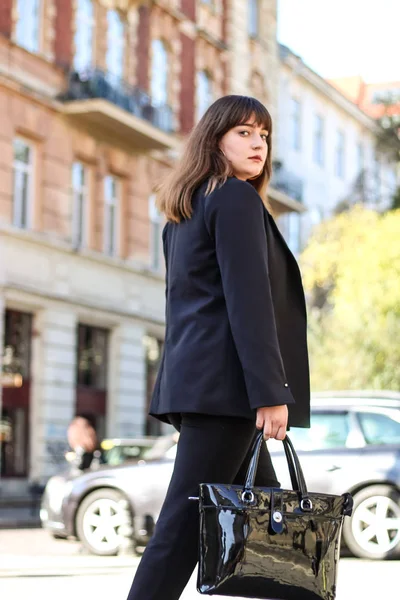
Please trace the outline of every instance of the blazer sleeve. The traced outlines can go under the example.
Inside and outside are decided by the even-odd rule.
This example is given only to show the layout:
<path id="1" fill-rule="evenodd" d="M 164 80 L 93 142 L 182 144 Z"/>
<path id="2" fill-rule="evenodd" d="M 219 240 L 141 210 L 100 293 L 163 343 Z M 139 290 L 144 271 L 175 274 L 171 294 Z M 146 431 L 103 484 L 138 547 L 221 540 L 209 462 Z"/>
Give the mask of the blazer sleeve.
<path id="1" fill-rule="evenodd" d="M 205 222 L 210 235 L 215 241 L 216 255 L 220 271 L 229 320 L 234 341 L 243 370 L 250 406 L 253 409 L 266 406 L 274 406 L 295 403 L 294 399 L 288 385 L 279 346 L 269 279 L 266 231 L 264 224 L 263 206 L 261 198 L 251 184 L 233 179 L 205 198 Z"/>

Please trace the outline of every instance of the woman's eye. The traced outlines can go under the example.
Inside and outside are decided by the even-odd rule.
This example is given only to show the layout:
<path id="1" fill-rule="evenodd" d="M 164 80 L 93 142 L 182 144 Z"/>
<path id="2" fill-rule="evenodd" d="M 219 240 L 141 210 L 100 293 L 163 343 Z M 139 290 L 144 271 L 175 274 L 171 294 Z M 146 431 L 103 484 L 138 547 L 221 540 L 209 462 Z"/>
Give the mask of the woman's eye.
<path id="1" fill-rule="evenodd" d="M 239 134 L 241 135 L 245 134 L 249 134 L 249 132 L 245 130 L 244 131 L 240 131 Z"/>
<path id="2" fill-rule="evenodd" d="M 267 134 L 262 134 L 261 137 L 267 142 L 268 137 Z"/>

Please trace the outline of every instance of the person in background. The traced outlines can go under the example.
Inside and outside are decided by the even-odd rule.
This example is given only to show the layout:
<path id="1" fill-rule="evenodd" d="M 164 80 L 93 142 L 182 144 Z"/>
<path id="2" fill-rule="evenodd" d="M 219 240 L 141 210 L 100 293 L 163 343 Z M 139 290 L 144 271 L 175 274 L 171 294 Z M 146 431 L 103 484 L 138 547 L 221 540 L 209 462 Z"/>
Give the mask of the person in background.
<path id="1" fill-rule="evenodd" d="M 67 431 L 67 437 L 69 445 L 73 451 L 74 456 L 70 457 L 70 461 L 74 467 L 80 470 L 88 469 L 91 465 L 96 453 L 102 454 L 101 453 L 96 432 L 94 428 L 87 418 L 80 416 L 76 416 L 71 422 Z"/>

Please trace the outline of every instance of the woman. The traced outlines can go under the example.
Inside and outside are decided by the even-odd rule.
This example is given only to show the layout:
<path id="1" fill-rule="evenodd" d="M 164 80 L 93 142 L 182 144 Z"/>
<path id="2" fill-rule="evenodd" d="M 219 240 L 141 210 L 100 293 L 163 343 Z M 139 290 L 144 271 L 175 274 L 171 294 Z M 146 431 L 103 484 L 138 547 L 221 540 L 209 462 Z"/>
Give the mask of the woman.
<path id="1" fill-rule="evenodd" d="M 153 536 L 143 556 L 127 600 L 178 600 L 196 565 L 198 545 L 198 505 L 187 498 L 198 495 L 198 487 L 201 482 L 243 483 L 249 459 L 249 451 L 257 429 L 263 430 L 265 439 L 284 440 L 288 425 L 309 427 L 309 382 L 304 295 L 298 266 L 261 199 L 271 174 L 271 118 L 265 107 L 255 99 L 241 96 L 227 96 L 218 100 L 209 108 L 192 133 L 181 161 L 159 193 L 159 206 L 167 218 L 163 239 L 166 262 L 166 335 L 163 355 L 149 414 L 176 426 L 180 434 L 173 475 Z M 255 483 L 259 486 L 279 486 L 267 448 L 264 444 Z"/>

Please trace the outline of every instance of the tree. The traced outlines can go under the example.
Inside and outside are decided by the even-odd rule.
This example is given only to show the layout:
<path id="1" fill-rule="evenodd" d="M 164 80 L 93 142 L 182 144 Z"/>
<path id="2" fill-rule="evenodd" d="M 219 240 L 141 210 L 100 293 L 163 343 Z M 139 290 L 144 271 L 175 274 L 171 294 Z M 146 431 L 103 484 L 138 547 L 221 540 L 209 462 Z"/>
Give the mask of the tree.
<path id="1" fill-rule="evenodd" d="M 400 209 L 381 214 L 357 206 L 319 225 L 301 257 L 304 283 L 309 307 L 309 340 L 312 383 L 313 389 L 348 389 L 371 388 L 400 389 Z"/>

